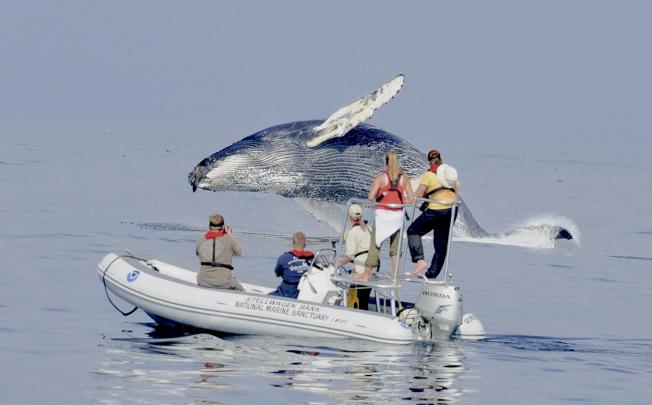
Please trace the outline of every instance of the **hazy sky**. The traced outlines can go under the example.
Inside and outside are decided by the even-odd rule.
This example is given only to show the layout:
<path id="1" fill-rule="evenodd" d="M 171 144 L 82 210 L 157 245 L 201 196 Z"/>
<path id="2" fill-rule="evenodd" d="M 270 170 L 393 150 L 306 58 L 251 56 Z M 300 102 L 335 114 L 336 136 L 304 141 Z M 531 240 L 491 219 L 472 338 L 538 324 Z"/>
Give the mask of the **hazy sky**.
<path id="1" fill-rule="evenodd" d="M 353 1 L 222 2 L 212 1 L 7 1 L 0 3 L 0 122 L 87 123 L 93 125 L 216 129 L 222 137 L 234 140 L 265 127 L 289 121 L 325 117 L 344 104 L 367 93 L 398 73 L 406 74 L 406 86 L 396 99 L 377 113 L 371 122 L 422 145 L 432 136 L 478 141 L 499 137 L 517 142 L 592 143 L 603 136 L 616 145 L 624 140 L 650 146 L 652 91 L 652 3 L 645 1 L 447 1 L 409 2 Z"/>

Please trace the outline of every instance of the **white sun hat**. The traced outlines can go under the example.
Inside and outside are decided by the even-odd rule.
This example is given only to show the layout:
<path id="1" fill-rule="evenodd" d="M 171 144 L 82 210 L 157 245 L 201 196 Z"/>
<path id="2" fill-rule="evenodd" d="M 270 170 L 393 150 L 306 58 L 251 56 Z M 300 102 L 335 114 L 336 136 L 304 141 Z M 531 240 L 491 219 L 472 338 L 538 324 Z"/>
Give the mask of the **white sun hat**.
<path id="1" fill-rule="evenodd" d="M 349 214 L 352 218 L 357 219 L 358 219 L 362 218 L 362 214 L 363 214 L 361 205 L 356 204 L 352 204 L 349 208 Z"/>
<path id="2" fill-rule="evenodd" d="M 450 189 L 455 187 L 458 179 L 458 175 L 457 170 L 453 167 L 447 164 L 441 164 L 437 169 L 436 173 L 439 181 L 442 186 Z"/>

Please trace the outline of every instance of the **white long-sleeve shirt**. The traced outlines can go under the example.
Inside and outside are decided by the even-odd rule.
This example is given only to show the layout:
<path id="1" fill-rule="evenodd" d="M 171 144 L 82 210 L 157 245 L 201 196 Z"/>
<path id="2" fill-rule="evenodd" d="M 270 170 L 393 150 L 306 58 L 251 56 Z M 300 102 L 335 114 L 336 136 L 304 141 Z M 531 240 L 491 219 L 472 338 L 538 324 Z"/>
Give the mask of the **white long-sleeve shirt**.
<path id="1" fill-rule="evenodd" d="M 357 225 L 352 227 L 347 233 L 346 238 L 346 255 L 353 259 L 354 266 L 353 271 L 359 274 L 363 273 L 365 269 L 365 261 L 367 258 L 367 252 L 356 257 L 354 257 L 357 253 L 369 250 L 371 238 L 369 227 L 366 231 L 361 228 L 363 227 Z"/>

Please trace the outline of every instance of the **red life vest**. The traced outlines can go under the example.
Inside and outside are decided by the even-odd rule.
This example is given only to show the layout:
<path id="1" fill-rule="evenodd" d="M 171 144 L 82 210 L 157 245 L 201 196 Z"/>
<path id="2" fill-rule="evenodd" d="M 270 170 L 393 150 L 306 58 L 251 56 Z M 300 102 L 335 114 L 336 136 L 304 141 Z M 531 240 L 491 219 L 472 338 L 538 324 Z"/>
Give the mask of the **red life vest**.
<path id="1" fill-rule="evenodd" d="M 429 171 L 436 174 L 437 172 L 437 170 L 439 166 L 439 164 L 433 164 L 429 167 L 428 171 Z"/>
<path id="2" fill-rule="evenodd" d="M 205 239 L 211 239 L 218 238 L 224 236 L 224 231 L 208 231 L 204 236 Z"/>
<path id="3" fill-rule="evenodd" d="M 224 236 L 225 234 L 223 230 L 221 231 L 209 231 L 203 236 L 207 240 L 213 239 L 212 246 L 213 250 L 212 255 L 212 262 L 202 262 L 200 264 L 215 267 L 221 267 L 233 270 L 233 265 L 227 264 L 219 263 L 215 261 L 216 239 Z"/>
<path id="4" fill-rule="evenodd" d="M 298 258 L 311 258 L 314 256 L 313 252 L 305 250 L 301 251 L 297 250 L 298 249 L 294 249 L 290 251 L 291 254 Z"/>
<path id="5" fill-rule="evenodd" d="M 376 201 L 385 204 L 403 204 L 403 198 L 404 188 L 400 185 L 402 174 L 401 172 L 394 183 L 392 182 L 390 177 L 388 173 L 384 172 L 387 177 L 388 183 L 384 186 L 380 187 L 377 196 Z M 395 207 L 377 206 L 376 209 L 395 210 L 395 211 L 403 209 L 399 207 Z"/>

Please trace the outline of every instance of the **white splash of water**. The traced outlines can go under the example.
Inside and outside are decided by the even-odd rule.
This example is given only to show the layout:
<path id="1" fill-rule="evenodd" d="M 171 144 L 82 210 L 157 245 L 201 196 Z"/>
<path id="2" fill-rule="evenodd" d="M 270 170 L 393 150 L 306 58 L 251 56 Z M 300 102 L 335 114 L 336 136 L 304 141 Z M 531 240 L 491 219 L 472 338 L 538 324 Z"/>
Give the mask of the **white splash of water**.
<path id="1" fill-rule="evenodd" d="M 504 232 L 492 234 L 486 237 L 470 237 L 464 226 L 457 222 L 453 233 L 454 241 L 481 243 L 542 249 L 555 249 L 558 242 L 555 238 L 561 228 L 566 229 L 573 237 L 572 243 L 577 247 L 581 246 L 581 236 L 578 226 L 569 218 L 554 214 L 546 214 L 533 217 L 515 225 Z M 345 207 L 341 204 L 331 203 L 302 198 L 295 198 L 294 201 L 311 214 L 318 220 L 323 222 L 339 233 L 342 229 L 345 212 Z M 424 235 L 424 239 L 432 239 L 432 234 Z"/>
<path id="2" fill-rule="evenodd" d="M 501 233 L 494 234 L 481 238 L 475 238 L 469 237 L 463 234 L 455 234 L 455 240 L 470 242 L 495 244 L 524 247 L 539 249 L 554 249 L 558 241 L 555 238 L 558 233 L 560 228 L 566 229 L 573 237 L 572 243 L 579 247 L 581 246 L 581 235 L 578 226 L 570 219 L 563 216 L 552 214 L 547 214 L 530 218 Z"/>

